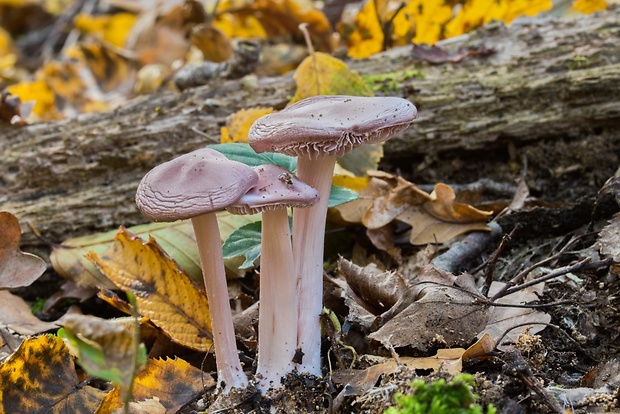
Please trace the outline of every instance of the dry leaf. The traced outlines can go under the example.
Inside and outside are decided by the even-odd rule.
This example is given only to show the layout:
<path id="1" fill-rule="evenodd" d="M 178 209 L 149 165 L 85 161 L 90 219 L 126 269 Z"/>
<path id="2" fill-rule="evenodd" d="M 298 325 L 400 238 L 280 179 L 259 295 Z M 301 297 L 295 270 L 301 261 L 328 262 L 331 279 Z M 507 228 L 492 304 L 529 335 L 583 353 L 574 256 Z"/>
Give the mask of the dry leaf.
<path id="1" fill-rule="evenodd" d="M 133 364 L 140 365 L 146 360 L 145 348 L 141 347 L 139 351 L 143 359 L 136 364 L 138 356 L 134 356 L 134 336 L 131 330 L 133 326 L 125 327 L 126 321 L 108 320 L 88 315 L 67 315 L 63 322 L 64 332 L 62 336 L 73 355 L 76 355 L 82 368 L 91 375 L 111 381 L 126 388 L 130 384 L 135 373 Z M 134 368 L 139 370 L 139 365 Z M 129 318 L 132 323 L 133 318 Z"/>
<path id="2" fill-rule="evenodd" d="M 27 125 L 26 119 L 30 114 L 34 106 L 34 102 L 33 101 L 22 103 L 21 99 L 17 96 L 12 94 L 6 90 L 2 92 L 0 99 L 0 121 L 5 121 L 13 125 L 17 125 L 22 126 Z"/>
<path id="3" fill-rule="evenodd" d="M 190 38 L 191 44 L 202 52 L 204 59 L 213 62 L 218 63 L 226 61 L 233 54 L 233 46 L 230 38 L 217 28 L 209 24 L 203 23 L 193 27 Z"/>
<path id="4" fill-rule="evenodd" d="M 400 177 L 395 177 L 396 182 L 395 186 L 385 193 L 378 196 L 373 200 L 372 204 L 365 213 L 361 222 L 369 229 L 376 229 L 386 225 L 406 211 L 413 207 L 418 206 L 429 200 L 431 196 L 421 190 L 416 186 Z"/>
<path id="5" fill-rule="evenodd" d="M 411 288 L 413 292 L 408 297 L 413 299 L 412 303 L 384 324 L 381 328 L 369 335 L 371 339 L 396 347 L 410 346 L 421 351 L 426 351 L 430 348 L 437 345 L 452 347 L 468 344 L 485 326 L 488 320 L 489 308 L 485 298 L 473 289 L 467 289 L 461 286 L 454 286 L 457 279 L 454 275 L 439 269 L 432 265 L 427 265 L 416 278 L 415 283 Z"/>
<path id="6" fill-rule="evenodd" d="M 32 335 L 57 329 L 59 326 L 54 323 L 42 321 L 32 314 L 29 306 L 21 297 L 14 295 L 7 291 L 0 290 L 0 326 L 5 326 L 23 335 Z"/>
<path id="7" fill-rule="evenodd" d="M 97 287 L 110 289 L 115 286 L 84 257 L 90 250 L 101 254 L 112 245 L 117 230 L 100 233 L 69 239 L 58 246 L 54 246 L 50 257 L 54 270 L 66 278 L 75 281 L 80 287 Z M 189 221 L 179 221 L 171 223 L 154 223 L 135 226 L 128 229 L 132 233 L 145 237 L 150 235 L 157 239 L 159 244 L 184 270 L 197 283 L 202 284 L 202 275 L 196 242 L 192 226 Z M 227 212 L 217 213 L 222 241 L 226 240 L 235 230 L 244 225 L 254 222 L 257 218 L 251 215 L 233 215 Z M 238 267 L 239 263 L 234 260 L 225 260 L 227 276 L 232 277 L 241 277 L 246 271 L 239 271 Z"/>
<path id="8" fill-rule="evenodd" d="M 337 384 L 346 385 L 345 392 L 345 396 L 355 396 L 364 394 L 376 385 L 381 375 L 389 375 L 395 373 L 403 366 L 411 369 L 430 370 L 434 372 L 446 372 L 454 375 L 460 373 L 462 369 L 462 361 L 472 358 L 486 358 L 488 354 L 493 348 L 493 342 L 486 335 L 466 350 L 462 348 L 444 349 L 439 349 L 434 356 L 417 358 L 409 357 L 400 357 L 400 366 L 392 359 L 382 363 L 374 365 L 363 370 L 355 370 L 351 369 L 338 371 L 332 375 L 332 380 Z"/>
<path id="9" fill-rule="evenodd" d="M 479 338 L 484 334 L 488 333 L 496 342 L 503 341 L 497 345 L 506 342 L 513 342 L 517 340 L 519 334 L 524 333 L 527 328 L 529 334 L 534 334 L 543 330 L 550 321 L 552 317 L 548 314 L 536 309 L 516 307 L 503 307 L 491 307 L 489 313 L 489 319 L 487 325 L 478 335 Z M 520 290 L 499 299 L 496 303 L 507 304 L 517 304 L 521 305 L 530 302 L 538 300 L 544 288 L 544 282 L 536 285 Z M 490 287 L 489 292 L 489 298 L 502 289 L 505 284 L 500 282 L 493 282 Z M 512 328 L 520 324 L 532 324 L 529 327 L 526 325 L 513 329 Z"/>
<path id="10" fill-rule="evenodd" d="M 205 352 L 212 349 L 211 324 L 206 296 L 162 249 L 152 237 L 146 244 L 138 237 L 121 228 L 115 239 L 114 244 L 103 254 L 88 253 L 87 257 L 104 274 L 121 289 L 132 291 L 136 296 L 139 311 L 167 334 L 172 340 L 190 348 Z"/>
<path id="11" fill-rule="evenodd" d="M 23 252 L 19 249 L 19 245 L 21 237 L 21 230 L 18 219 L 12 214 L 8 212 L 0 212 L 0 249 L 0 289 L 14 288 L 28 286 L 41 276 L 45 271 L 47 267 L 46 263 L 40 258 L 32 254 Z"/>
<path id="12" fill-rule="evenodd" d="M 620 262 L 620 215 L 616 214 L 609 223 L 600 231 L 597 245 L 602 255 L 612 258 L 615 262 Z"/>
<path id="13" fill-rule="evenodd" d="M 263 107 L 257 107 L 242 109 L 231 115 L 226 119 L 226 126 L 221 128 L 221 136 L 220 141 L 221 143 L 244 142 L 248 142 L 248 132 L 254 121 L 263 116 L 273 112 L 273 108 Z"/>
<path id="14" fill-rule="evenodd" d="M 338 270 L 344 277 L 349 286 L 351 286 L 357 294 L 367 302 L 374 306 L 384 310 L 393 306 L 401 297 L 407 288 L 407 284 L 401 275 L 395 272 L 381 270 L 373 263 L 367 265 L 363 267 L 358 266 L 343 258 L 338 259 Z"/>
<path id="15" fill-rule="evenodd" d="M 62 339 L 52 335 L 44 335 L 39 337 L 25 340 L 13 355 L 0 366 L 0 412 L 9 413 L 47 413 L 51 414 L 74 413 L 94 413 L 104 396 L 105 392 L 89 385 L 79 383 L 72 358 Z"/>
<path id="16" fill-rule="evenodd" d="M 133 399 L 138 400 L 149 398 L 157 398 L 169 413 L 175 413 L 183 406 L 203 393 L 205 389 L 209 389 L 215 387 L 215 380 L 207 374 L 180 359 L 150 359 L 134 380 Z M 120 394 L 120 390 L 117 386 L 113 391 L 108 394 L 95 414 L 111 414 L 117 409 L 122 408 L 122 402 Z"/>
<path id="17" fill-rule="evenodd" d="M 366 96 L 373 96 L 373 92 L 370 88 L 357 73 L 350 70 L 344 62 L 325 53 L 319 52 L 315 52 L 314 54 L 305 58 L 295 71 L 294 78 L 297 86 L 297 90 L 295 95 L 289 103 L 291 104 L 308 97 L 319 95 L 343 95 Z"/>
<path id="18" fill-rule="evenodd" d="M 256 0 L 246 2 L 242 7 L 234 7 L 233 2 L 224 2 L 218 9 L 218 16 L 223 12 L 233 15 L 236 21 L 243 21 L 250 16 L 255 17 L 268 37 L 272 39 L 287 36 L 299 35 L 299 25 L 306 22 L 314 46 L 317 51 L 332 52 L 332 32 L 330 23 L 321 11 L 311 8 L 305 8 L 298 2 L 294 0 Z"/>

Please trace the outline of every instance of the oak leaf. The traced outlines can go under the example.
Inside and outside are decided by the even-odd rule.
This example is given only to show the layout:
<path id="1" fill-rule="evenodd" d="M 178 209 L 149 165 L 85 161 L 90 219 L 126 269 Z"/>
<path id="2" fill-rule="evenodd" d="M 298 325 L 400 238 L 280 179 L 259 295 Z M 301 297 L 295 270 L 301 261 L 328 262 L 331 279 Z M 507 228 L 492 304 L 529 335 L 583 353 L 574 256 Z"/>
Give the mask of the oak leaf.
<path id="1" fill-rule="evenodd" d="M 203 23 L 192 27 L 190 41 L 193 46 L 200 50 L 205 60 L 217 63 L 226 61 L 233 54 L 233 45 L 229 37 L 225 35 L 222 31 L 210 24 Z"/>
<path id="2" fill-rule="evenodd" d="M 19 248 L 19 244 L 21 237 L 21 230 L 18 219 L 12 214 L 8 212 L 0 212 L 0 289 L 14 288 L 28 286 L 42 275 L 45 271 L 47 267 L 45 262 L 40 258 L 32 254 L 22 252 Z"/>
<path id="3" fill-rule="evenodd" d="M 174 341 L 190 348 L 205 352 L 212 349 L 212 341 L 211 324 L 207 299 L 203 291 L 196 286 L 187 275 L 162 249 L 151 236 L 146 244 L 137 236 L 122 228 L 116 236 L 113 245 L 102 254 L 88 253 L 87 258 L 93 262 L 95 266 L 122 290 L 130 291 L 135 294 L 139 312 L 160 328 Z"/>

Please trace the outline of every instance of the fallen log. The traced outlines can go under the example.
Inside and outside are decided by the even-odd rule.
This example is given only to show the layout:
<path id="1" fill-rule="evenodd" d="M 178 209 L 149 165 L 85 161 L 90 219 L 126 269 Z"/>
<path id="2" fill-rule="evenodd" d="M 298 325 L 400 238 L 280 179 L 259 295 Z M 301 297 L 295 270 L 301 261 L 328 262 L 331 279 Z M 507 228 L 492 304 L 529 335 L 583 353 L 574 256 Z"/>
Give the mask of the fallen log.
<path id="1" fill-rule="evenodd" d="M 525 145 L 542 140 L 565 139 L 594 131 L 598 134 L 614 131 L 620 124 L 620 41 L 620 7 L 572 20 L 542 19 L 521 19 L 508 27 L 494 23 L 467 35 L 442 42 L 442 47 L 451 52 L 483 47 L 495 50 L 490 56 L 469 57 L 458 63 L 433 64 L 413 58 L 411 46 L 397 48 L 368 59 L 348 62 L 351 68 L 366 76 L 379 94 L 404 96 L 416 104 L 421 116 L 407 131 L 386 144 L 385 156 L 388 161 L 456 151 L 484 151 L 511 143 Z M 215 83 L 178 93 L 166 92 L 135 98 L 112 112 L 81 115 L 72 119 L 23 127 L 0 126 L 0 210 L 10 211 L 19 217 L 23 226 L 28 220 L 47 238 L 57 241 L 70 237 L 144 222 L 133 202 L 137 182 L 154 166 L 175 156 L 217 141 L 227 116 L 240 109 L 258 105 L 282 109 L 296 90 L 292 74 L 259 78 L 257 87 L 239 80 Z M 42 243 L 28 232 L 22 239 L 23 248 L 41 254 Z M 615 132 L 610 138 L 620 143 L 620 136 Z"/>

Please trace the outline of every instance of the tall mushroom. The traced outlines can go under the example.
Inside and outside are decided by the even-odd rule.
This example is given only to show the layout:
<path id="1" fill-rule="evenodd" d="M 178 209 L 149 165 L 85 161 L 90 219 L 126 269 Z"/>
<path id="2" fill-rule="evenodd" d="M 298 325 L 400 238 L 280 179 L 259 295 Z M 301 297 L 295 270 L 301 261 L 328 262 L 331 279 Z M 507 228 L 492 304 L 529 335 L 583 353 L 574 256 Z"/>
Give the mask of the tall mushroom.
<path id="1" fill-rule="evenodd" d="M 384 141 L 405 129 L 417 117 L 417 111 L 412 102 L 396 97 L 314 96 L 298 102 L 279 112 L 261 117 L 251 127 L 248 135 L 249 143 L 256 152 L 278 152 L 298 157 L 297 177 L 319 191 L 320 202 L 313 207 L 293 212 L 293 251 L 299 296 L 305 298 L 299 304 L 298 345 L 304 354 L 299 371 L 321 376 L 320 353 L 320 313 L 322 309 L 322 286 L 325 221 L 334 167 L 337 158 L 356 147 L 365 143 L 376 143 Z"/>
<path id="2" fill-rule="evenodd" d="M 136 197 L 136 204 L 145 217 L 154 221 L 174 221 L 182 219 L 190 219 L 194 228 L 208 301 L 213 333 L 213 342 L 217 365 L 218 383 L 224 393 L 228 393 L 232 388 L 247 388 L 248 380 L 242 369 L 238 355 L 226 280 L 219 229 L 215 213 L 235 202 L 257 182 L 258 178 L 253 169 L 239 162 L 228 160 L 223 154 L 211 149 L 203 148 L 181 156 L 157 166 L 147 173 L 138 186 Z"/>
<path id="3" fill-rule="evenodd" d="M 257 386 L 263 391 L 281 386 L 281 378 L 292 371 L 295 366 L 293 361 L 297 346 L 297 323 L 298 303 L 296 289 L 296 282 L 287 211 L 288 207 L 304 207 L 316 204 L 319 199 L 319 194 L 315 189 L 302 182 L 285 168 L 275 165 L 263 165 L 254 168 L 259 177 L 258 183 L 236 202 L 226 209 L 235 214 L 251 214 L 262 213 L 261 255 L 260 264 L 260 299 L 259 312 Z"/>

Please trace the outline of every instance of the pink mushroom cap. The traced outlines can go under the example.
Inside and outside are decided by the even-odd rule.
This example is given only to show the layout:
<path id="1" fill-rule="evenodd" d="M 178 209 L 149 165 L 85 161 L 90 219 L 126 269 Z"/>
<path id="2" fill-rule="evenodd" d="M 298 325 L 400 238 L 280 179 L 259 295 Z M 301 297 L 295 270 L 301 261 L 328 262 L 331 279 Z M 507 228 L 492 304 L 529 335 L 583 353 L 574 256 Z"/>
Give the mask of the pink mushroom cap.
<path id="1" fill-rule="evenodd" d="M 227 207 L 228 211 L 234 214 L 254 214 L 273 209 L 291 207 L 304 207 L 316 204 L 319 200 L 319 195 L 317 190 L 301 181 L 292 173 L 285 168 L 277 165 L 266 164 L 254 168 L 258 176 L 258 182 L 245 194 L 235 203 Z"/>
<path id="2" fill-rule="evenodd" d="M 178 157 L 155 167 L 143 177 L 138 187 L 136 195 L 136 204 L 144 216 L 153 221 L 173 221 L 195 217 L 204 214 L 219 211 L 234 203 L 258 182 L 258 177 L 252 168 L 242 163 L 230 160 L 217 151 L 207 148 L 203 148 Z"/>
<path id="3" fill-rule="evenodd" d="M 405 129 L 417 116 L 417 108 L 406 99 L 395 97 L 323 96 L 325 95 L 306 98 L 276 113 L 266 115 L 256 120 L 249 130 L 248 140 L 255 152 L 276 152 L 294 156 L 303 156 L 314 159 L 329 155 L 341 156 L 356 147 L 365 143 L 375 143 L 382 142 Z"/>

